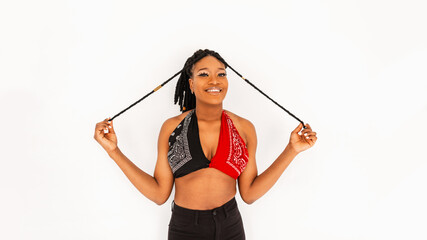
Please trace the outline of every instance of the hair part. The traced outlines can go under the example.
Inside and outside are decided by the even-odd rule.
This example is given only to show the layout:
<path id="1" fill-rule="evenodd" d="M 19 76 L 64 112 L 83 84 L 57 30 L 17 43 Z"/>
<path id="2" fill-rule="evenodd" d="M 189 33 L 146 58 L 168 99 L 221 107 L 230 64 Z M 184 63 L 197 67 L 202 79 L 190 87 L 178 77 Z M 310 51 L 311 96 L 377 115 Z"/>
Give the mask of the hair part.
<path id="1" fill-rule="evenodd" d="M 189 81 L 193 74 L 192 70 L 194 66 L 198 61 L 207 56 L 212 56 L 214 57 L 224 64 L 227 69 L 228 65 L 225 61 L 217 52 L 207 49 L 200 49 L 195 52 L 192 56 L 187 59 L 182 70 L 176 86 L 174 100 L 174 104 L 178 103 L 180 107 L 180 111 L 183 112 L 192 109 L 196 108 L 196 100 L 195 95 L 191 91 Z"/>

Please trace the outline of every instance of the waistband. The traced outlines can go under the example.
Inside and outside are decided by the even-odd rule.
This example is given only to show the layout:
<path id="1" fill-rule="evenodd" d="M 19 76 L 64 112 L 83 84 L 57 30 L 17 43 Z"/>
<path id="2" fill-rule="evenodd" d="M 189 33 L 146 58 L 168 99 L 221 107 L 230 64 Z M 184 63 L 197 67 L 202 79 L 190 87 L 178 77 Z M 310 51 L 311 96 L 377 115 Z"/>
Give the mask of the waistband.
<path id="1" fill-rule="evenodd" d="M 171 207 L 171 211 L 186 214 L 193 214 L 197 212 L 199 216 L 200 215 L 216 215 L 219 213 L 225 213 L 236 208 L 237 208 L 237 203 L 235 199 L 235 197 L 233 197 L 233 198 L 224 204 L 216 208 L 211 209 L 207 210 L 197 210 L 185 208 L 178 205 L 173 201 L 172 202 Z"/>

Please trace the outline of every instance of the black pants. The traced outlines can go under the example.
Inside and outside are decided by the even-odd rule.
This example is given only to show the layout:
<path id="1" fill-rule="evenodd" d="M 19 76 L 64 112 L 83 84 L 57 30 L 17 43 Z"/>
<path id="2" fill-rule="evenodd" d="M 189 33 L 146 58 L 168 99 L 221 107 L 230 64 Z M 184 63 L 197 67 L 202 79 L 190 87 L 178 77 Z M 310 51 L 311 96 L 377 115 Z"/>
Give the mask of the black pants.
<path id="1" fill-rule="evenodd" d="M 243 224 L 241 216 L 234 196 L 230 201 L 219 207 L 209 210 L 194 210 L 181 207 L 172 202 L 172 214 L 169 225 L 168 240 L 244 240 L 245 236 Z"/>

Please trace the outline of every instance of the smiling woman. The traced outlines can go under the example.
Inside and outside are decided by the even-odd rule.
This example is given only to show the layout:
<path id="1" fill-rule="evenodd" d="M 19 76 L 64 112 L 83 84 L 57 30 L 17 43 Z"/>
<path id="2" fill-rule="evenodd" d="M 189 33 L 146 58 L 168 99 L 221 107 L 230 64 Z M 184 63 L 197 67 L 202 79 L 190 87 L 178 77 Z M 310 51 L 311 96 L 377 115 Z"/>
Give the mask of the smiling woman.
<path id="1" fill-rule="evenodd" d="M 228 86 L 228 82 L 225 69 L 227 64 L 223 58 L 216 52 L 207 49 L 196 51 L 185 63 L 182 72 L 177 83 L 175 94 L 174 102 L 179 104 L 181 112 L 195 108 L 196 104 L 196 98 L 193 85 L 195 81 L 200 80 L 198 84 L 200 85 L 203 80 L 212 80 L 225 82 L 227 88 Z M 224 99 L 226 92 L 226 88 L 225 91 L 221 91 Z"/>
<path id="2" fill-rule="evenodd" d="M 226 77 L 225 65 L 212 56 L 206 56 L 194 65 L 192 72 L 193 72 L 193 77 L 190 77 L 189 82 L 190 87 L 192 94 L 195 94 L 196 102 L 196 106 L 203 104 L 208 107 L 220 104 L 221 105 L 226 95 L 228 87 L 228 81 Z"/>
<path id="3" fill-rule="evenodd" d="M 297 154 L 313 146 L 317 140 L 316 133 L 312 131 L 310 125 L 306 123 L 305 130 L 301 122 L 291 133 L 289 143 L 270 167 L 258 176 L 255 156 L 257 141 L 255 128 L 251 122 L 223 108 L 223 102 L 227 94 L 228 84 L 226 69 L 228 65 L 217 52 L 206 49 L 196 51 L 186 62 L 177 83 L 174 102 L 179 104 L 182 113 L 166 120 L 161 127 L 158 140 L 158 157 L 153 177 L 137 167 L 118 148 L 112 120 L 107 119 L 96 124 L 94 137 L 118 165 L 132 183 L 143 195 L 160 205 L 168 200 L 175 182 L 175 192 L 168 232 L 168 239 L 219 239 L 224 240 L 231 239 L 240 240 L 245 239 L 243 223 L 235 198 L 237 181 L 241 197 L 246 204 L 251 204 L 265 194 L 275 183 Z"/>

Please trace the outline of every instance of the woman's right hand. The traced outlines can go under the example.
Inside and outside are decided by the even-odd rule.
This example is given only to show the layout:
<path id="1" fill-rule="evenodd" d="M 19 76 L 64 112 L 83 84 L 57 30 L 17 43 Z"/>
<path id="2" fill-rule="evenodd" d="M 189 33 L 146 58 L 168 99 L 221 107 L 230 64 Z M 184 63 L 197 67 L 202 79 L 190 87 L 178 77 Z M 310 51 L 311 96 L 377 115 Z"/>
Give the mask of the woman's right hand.
<path id="1" fill-rule="evenodd" d="M 113 122 L 108 122 L 109 117 L 103 121 L 96 124 L 94 137 L 97 142 L 109 153 L 113 151 L 117 148 L 117 137 L 114 130 Z M 108 132 L 104 132 L 105 129 Z"/>

